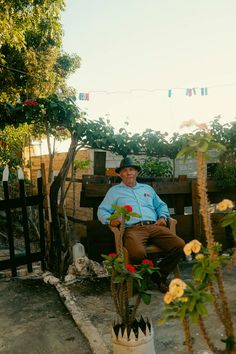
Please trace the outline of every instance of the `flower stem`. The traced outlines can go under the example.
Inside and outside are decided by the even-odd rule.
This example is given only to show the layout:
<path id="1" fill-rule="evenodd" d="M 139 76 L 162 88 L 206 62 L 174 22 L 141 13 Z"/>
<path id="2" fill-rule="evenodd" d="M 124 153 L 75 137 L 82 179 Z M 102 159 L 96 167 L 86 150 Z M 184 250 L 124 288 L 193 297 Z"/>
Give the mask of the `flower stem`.
<path id="1" fill-rule="evenodd" d="M 206 342 L 209 348 L 212 352 L 212 353 L 216 354 L 220 354 L 221 352 L 221 351 L 217 349 L 211 341 L 209 337 L 202 318 L 203 317 L 199 316 L 198 324 L 204 339 L 205 339 Z"/>
<path id="2" fill-rule="evenodd" d="M 217 254 L 214 248 L 214 239 L 213 234 L 210 214 L 209 207 L 209 203 L 207 193 L 206 172 L 205 153 L 200 151 L 197 152 L 198 168 L 198 173 L 197 180 L 198 192 L 200 200 L 200 207 L 206 238 L 208 248 L 209 252 L 209 256 L 211 260 L 215 260 L 218 255 Z M 230 337 L 234 339 L 233 328 L 231 316 L 229 309 L 224 287 L 222 273 L 220 268 L 218 267 L 215 272 L 218 287 L 219 291 L 219 299 L 213 287 L 210 287 L 211 292 L 214 297 L 215 301 L 215 306 L 221 320 L 223 319 L 222 323 L 224 325 L 227 337 Z M 204 338 L 207 340 L 206 332 L 202 326 L 202 333 L 204 334 Z M 219 310 L 219 304 L 218 300 L 220 300 L 222 306 L 222 310 Z M 203 322 L 201 320 L 199 325 L 203 326 Z"/>
<path id="3" fill-rule="evenodd" d="M 216 277 L 220 295 L 222 304 L 224 319 L 224 324 L 226 332 L 227 337 L 232 337 L 234 341 L 234 332 L 232 320 L 230 310 L 229 312 L 229 308 L 227 298 L 225 292 L 223 280 L 222 273 L 220 268 L 217 268 L 216 271 Z"/>
<path id="4" fill-rule="evenodd" d="M 141 302 L 141 296 L 139 295 L 137 295 L 136 299 L 132 312 L 130 319 L 130 323 L 132 323 L 135 319 L 135 315 L 136 317 L 137 310 Z"/>
<path id="5" fill-rule="evenodd" d="M 203 224 L 205 232 L 207 244 L 210 254 L 210 258 L 213 258 L 215 256 L 214 245 L 214 241 L 211 222 L 209 208 L 209 203 L 207 193 L 206 174 L 205 153 L 197 151 L 198 168 L 197 181 L 198 193 L 200 200 L 200 208 L 203 221 Z"/>
<path id="6" fill-rule="evenodd" d="M 219 294 L 217 293 L 215 288 L 212 282 L 210 281 L 208 285 L 210 292 L 212 295 L 214 299 L 214 302 L 213 302 L 216 312 L 216 313 L 223 324 L 224 320 L 222 309 L 220 305 L 220 303 Z"/>

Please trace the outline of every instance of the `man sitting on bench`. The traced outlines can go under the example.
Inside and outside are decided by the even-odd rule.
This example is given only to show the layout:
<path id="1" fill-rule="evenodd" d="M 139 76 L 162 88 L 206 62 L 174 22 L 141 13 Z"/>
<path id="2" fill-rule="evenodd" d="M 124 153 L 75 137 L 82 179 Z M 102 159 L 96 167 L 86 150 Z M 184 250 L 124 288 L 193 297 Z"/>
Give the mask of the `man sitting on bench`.
<path id="1" fill-rule="evenodd" d="M 128 251 L 130 259 L 134 262 L 140 261 L 147 257 L 145 245 L 150 242 L 161 248 L 166 255 L 158 264 L 159 270 L 161 275 L 155 275 L 154 281 L 161 292 L 165 293 L 168 289 L 167 278 L 170 273 L 174 270 L 183 254 L 184 241 L 176 235 L 171 232 L 167 225 L 168 218 L 170 217 L 169 211 L 167 206 L 156 193 L 152 187 L 146 184 L 137 183 L 136 179 L 141 168 L 133 162 L 130 158 L 126 157 L 121 161 L 120 166 L 116 170 L 123 182 L 110 188 L 98 208 L 98 219 L 104 224 L 108 224 L 110 215 L 114 213 L 113 204 L 121 206 L 130 205 L 133 212 L 140 214 L 142 218 L 132 217 L 125 223 L 124 245 Z M 120 223 L 120 219 L 110 220 L 111 227 L 118 227 Z"/>

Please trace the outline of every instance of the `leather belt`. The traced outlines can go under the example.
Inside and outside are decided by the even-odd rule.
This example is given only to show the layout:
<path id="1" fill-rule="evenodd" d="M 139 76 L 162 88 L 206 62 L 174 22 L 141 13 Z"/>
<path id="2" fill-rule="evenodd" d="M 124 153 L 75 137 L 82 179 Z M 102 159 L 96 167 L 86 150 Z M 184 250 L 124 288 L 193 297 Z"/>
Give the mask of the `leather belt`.
<path id="1" fill-rule="evenodd" d="M 143 221 L 136 223 L 130 226 L 139 225 L 143 225 L 141 226 L 148 225 L 155 224 L 156 221 Z"/>

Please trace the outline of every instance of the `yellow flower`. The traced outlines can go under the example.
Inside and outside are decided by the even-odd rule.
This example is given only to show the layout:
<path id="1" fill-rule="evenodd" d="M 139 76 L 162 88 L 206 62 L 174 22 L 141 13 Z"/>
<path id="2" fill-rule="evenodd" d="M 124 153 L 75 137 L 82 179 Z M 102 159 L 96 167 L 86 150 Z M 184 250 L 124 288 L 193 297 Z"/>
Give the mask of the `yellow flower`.
<path id="1" fill-rule="evenodd" d="M 226 211 L 228 209 L 232 209 L 234 207 L 234 203 L 230 200 L 229 199 L 225 199 L 223 200 L 219 203 L 216 205 L 216 209 L 220 211 Z"/>
<path id="2" fill-rule="evenodd" d="M 200 261 L 201 260 L 205 258 L 205 256 L 203 254 L 199 253 L 200 254 L 196 255 L 195 259 Z"/>
<path id="3" fill-rule="evenodd" d="M 175 298 L 170 292 L 167 292 L 164 296 L 164 303 L 166 304 L 170 304 Z"/>
<path id="4" fill-rule="evenodd" d="M 182 302 L 188 302 L 188 297 L 181 297 L 179 300 Z"/>
<path id="5" fill-rule="evenodd" d="M 191 254 L 192 252 L 192 248 L 190 243 L 189 243 L 185 245 L 183 250 L 186 256 L 192 255 Z"/>
<path id="6" fill-rule="evenodd" d="M 197 253 L 200 251 L 201 247 L 201 243 L 197 240 L 192 240 L 192 241 L 188 243 L 185 245 L 183 250 L 186 256 L 192 255 L 191 254 L 192 252 Z"/>
<path id="7" fill-rule="evenodd" d="M 191 242 L 192 252 L 197 253 L 200 251 L 201 247 L 201 243 L 197 240 L 192 240 Z"/>
<path id="8" fill-rule="evenodd" d="M 179 286 L 184 288 L 185 290 L 187 286 L 185 282 L 179 278 L 175 278 L 170 282 L 169 287 L 170 288 L 173 286 Z"/>
<path id="9" fill-rule="evenodd" d="M 181 287 L 175 286 L 177 287 L 173 287 L 171 291 L 172 295 L 176 298 L 178 298 L 182 297 L 184 293 L 184 289 Z"/>
<path id="10" fill-rule="evenodd" d="M 178 278 L 176 278 L 172 280 L 169 285 L 169 291 L 174 297 L 175 298 L 180 297 L 184 294 L 184 290 L 185 290 L 187 286 L 185 282 Z"/>

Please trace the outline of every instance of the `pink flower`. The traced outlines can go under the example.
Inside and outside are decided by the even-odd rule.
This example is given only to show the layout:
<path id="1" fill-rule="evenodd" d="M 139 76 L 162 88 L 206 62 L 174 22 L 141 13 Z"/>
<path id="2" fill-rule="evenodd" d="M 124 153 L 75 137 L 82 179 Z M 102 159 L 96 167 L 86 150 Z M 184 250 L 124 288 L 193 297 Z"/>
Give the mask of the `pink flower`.
<path id="1" fill-rule="evenodd" d="M 154 267 L 154 264 L 152 260 L 145 259 L 140 263 L 143 264 L 147 264 L 151 267 Z"/>
<path id="2" fill-rule="evenodd" d="M 128 205 L 126 205 L 122 207 L 124 208 L 122 209 L 127 209 L 128 212 L 132 212 L 132 206 Z"/>
<path id="3" fill-rule="evenodd" d="M 135 273 L 136 269 L 133 265 L 129 264 L 126 264 L 125 267 L 129 272 L 134 273 Z"/>

